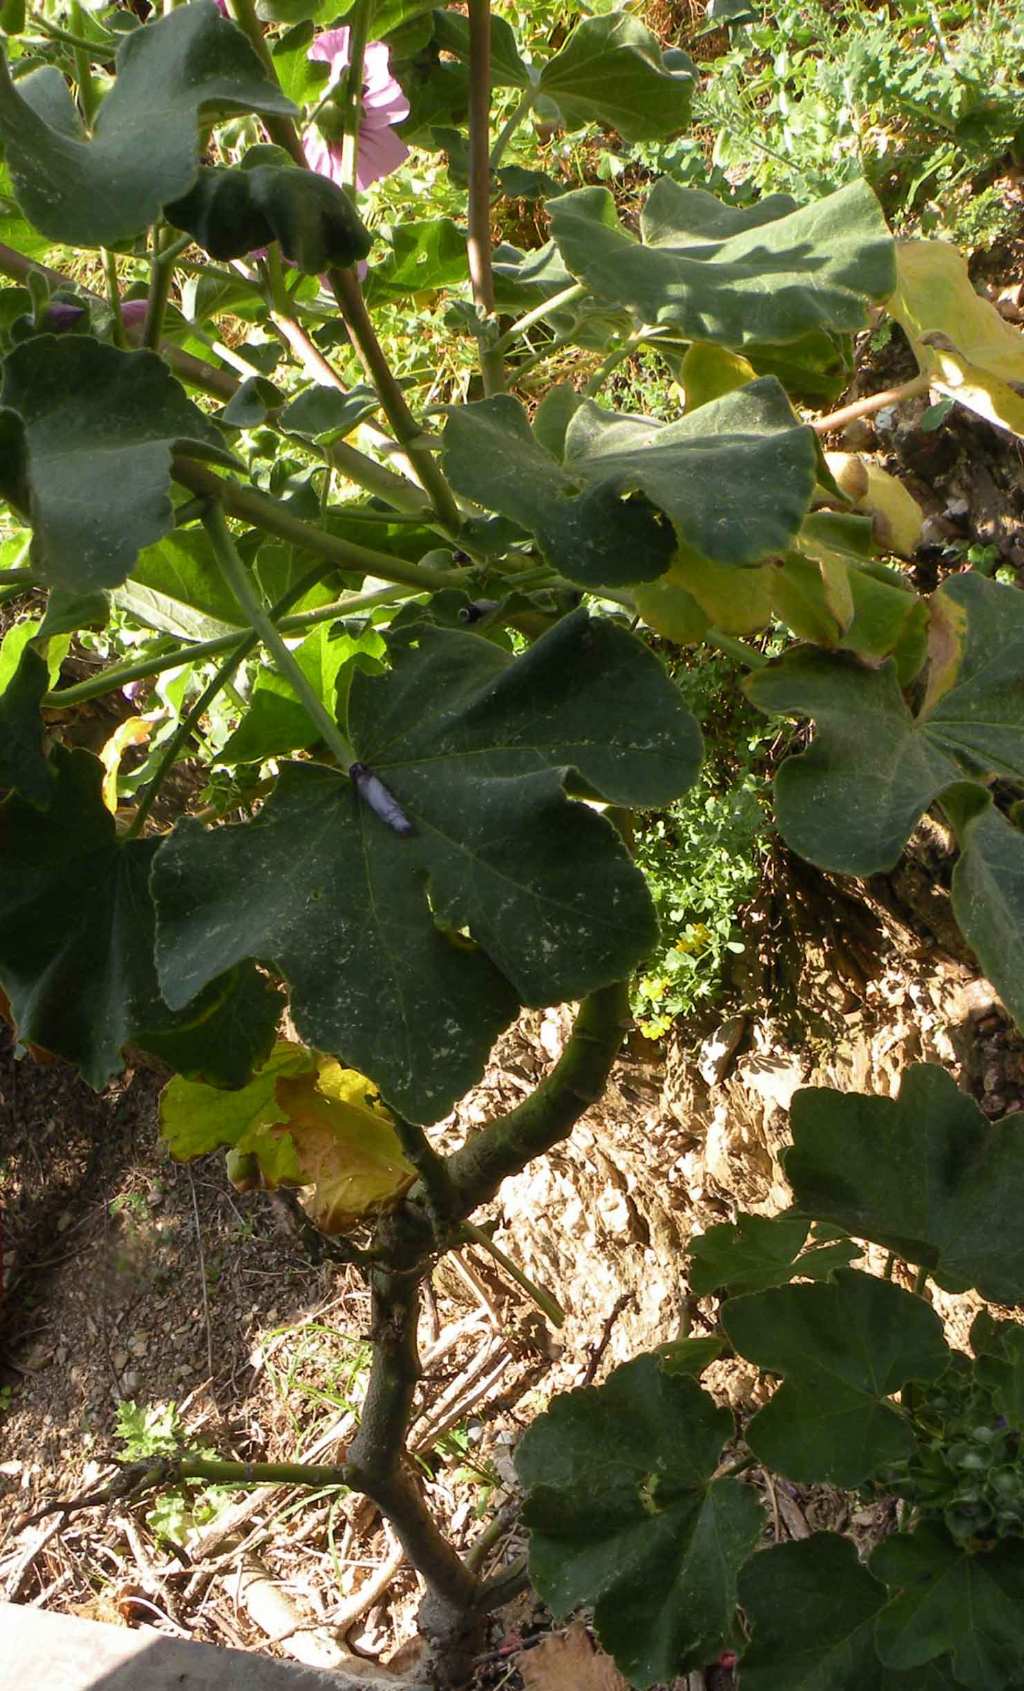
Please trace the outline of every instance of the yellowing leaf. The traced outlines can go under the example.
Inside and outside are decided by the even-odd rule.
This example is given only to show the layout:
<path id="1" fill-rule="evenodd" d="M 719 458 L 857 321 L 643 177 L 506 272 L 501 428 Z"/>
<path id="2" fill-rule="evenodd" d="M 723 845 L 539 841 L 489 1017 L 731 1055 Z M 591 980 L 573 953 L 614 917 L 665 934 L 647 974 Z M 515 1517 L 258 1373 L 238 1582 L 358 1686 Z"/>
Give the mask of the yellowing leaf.
<path id="1" fill-rule="evenodd" d="M 1005 320 L 991 304 L 975 293 L 963 255 L 950 244 L 933 241 L 910 241 L 897 243 L 897 287 L 886 308 L 904 329 L 924 370 L 932 367 L 929 349 L 923 344 L 925 336 L 935 331 L 945 334 L 967 361 L 1008 381 L 1024 381 L 1024 337 Z"/>
<path id="2" fill-rule="evenodd" d="M 824 456 L 838 485 L 852 500 L 857 511 L 872 516 L 877 540 L 882 549 L 904 556 L 912 557 L 920 542 L 924 514 L 917 502 L 899 480 L 874 464 L 850 453 L 828 452 Z"/>
<path id="3" fill-rule="evenodd" d="M 897 244 L 898 285 L 887 308 L 907 334 L 922 371 L 936 378 L 934 385 L 991 422 L 1024 435 L 1024 402 L 1011 384 L 1024 383 L 1024 337 L 1003 318 L 992 304 L 974 292 L 965 261 L 957 249 L 942 242 L 916 241 Z"/>
<path id="4" fill-rule="evenodd" d="M 997 426 L 1003 427 L 1020 436 L 1024 434 L 1024 398 L 1004 380 L 977 366 L 972 365 L 954 349 L 933 343 L 931 348 L 935 362 L 935 378 L 933 385 Z"/>
<path id="5" fill-rule="evenodd" d="M 296 1043 L 283 1040 L 277 1042 L 265 1064 L 245 1086 L 230 1091 L 176 1075 L 165 1087 L 160 1100 L 160 1133 L 172 1157 L 185 1161 L 223 1147 L 235 1147 L 243 1152 L 255 1150 L 255 1143 L 266 1128 L 284 1119 L 274 1089 L 280 1077 L 314 1068 L 317 1054 Z"/>
<path id="6" fill-rule="evenodd" d="M 392 1204 L 414 1183 L 415 1169 L 405 1160 L 390 1114 L 384 1108 L 366 1077 L 330 1058 L 322 1058 L 317 1073 L 281 1078 L 275 1089 L 282 1112 L 282 1125 L 270 1130 L 268 1138 L 288 1137 L 294 1149 L 298 1181 L 315 1189 L 302 1198 L 313 1223 L 328 1234 L 341 1233 L 364 1217 Z"/>
<path id="7" fill-rule="evenodd" d="M 737 352 L 711 342 L 693 341 L 683 358 L 680 373 L 682 386 L 685 396 L 685 408 L 688 413 L 756 379 L 757 372 L 747 359 Z"/>
<path id="8" fill-rule="evenodd" d="M 667 575 L 652 582 L 635 584 L 633 594 L 637 609 L 645 623 L 665 638 L 681 645 L 700 643 L 711 621 L 691 594 Z"/>
<path id="9" fill-rule="evenodd" d="M 763 629 L 771 620 L 770 584 L 772 566 L 740 567 L 715 562 L 682 547 L 663 580 L 683 588 L 690 594 L 712 623 L 723 632 L 738 636 L 748 635 Z"/>
<path id="10" fill-rule="evenodd" d="M 99 756 L 105 771 L 101 789 L 104 806 L 112 813 L 117 813 L 117 787 L 120 765 L 125 751 L 129 746 L 144 742 L 152 731 L 154 723 L 137 716 L 128 718 L 121 722 L 103 746 Z"/>

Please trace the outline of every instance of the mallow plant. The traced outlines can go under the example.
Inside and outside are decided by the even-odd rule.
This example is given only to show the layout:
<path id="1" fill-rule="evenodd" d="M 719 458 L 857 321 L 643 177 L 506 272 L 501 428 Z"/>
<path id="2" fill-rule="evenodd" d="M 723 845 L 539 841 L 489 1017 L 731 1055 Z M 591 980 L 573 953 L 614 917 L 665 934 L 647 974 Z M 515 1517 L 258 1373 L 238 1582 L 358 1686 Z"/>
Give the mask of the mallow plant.
<path id="1" fill-rule="evenodd" d="M 0 980 L 19 1041 L 60 1054 L 100 1089 L 141 1051 L 167 1065 L 162 1133 L 177 1158 L 224 1148 L 238 1184 L 295 1187 L 330 1250 L 369 1282 L 374 1352 L 358 1434 L 336 1464 L 252 1464 L 175 1450 L 125 1464 L 92 1501 L 179 1486 L 282 1481 L 360 1490 L 386 1515 L 427 1589 L 420 1616 L 436 1682 L 454 1678 L 488 1615 L 528 1577 L 519 1562 L 492 1567 L 493 1534 L 463 1558 L 436 1519 L 405 1443 L 419 1374 L 417 1328 L 422 1280 L 510 1176 L 563 1139 L 603 1089 L 627 1025 L 626 983 L 657 942 L 652 899 L 629 850 L 630 814 L 669 806 L 698 776 L 701 737 L 658 653 L 712 647 L 743 663 L 755 707 L 809 724 L 774 780 L 775 823 L 793 851 L 843 876 L 891 870 L 925 812 L 939 814 L 958 846 L 951 901 L 962 932 L 1015 1019 L 1024 1019 L 1024 848 L 1017 805 L 1024 774 L 1024 603 L 1015 588 L 966 569 L 922 596 L 899 560 L 914 553 L 921 513 L 897 482 L 821 442 L 849 416 L 926 395 L 1024 435 L 1022 338 L 974 294 L 957 251 L 937 243 L 895 244 L 864 182 L 804 205 L 778 194 L 741 210 L 661 176 L 627 222 L 607 189 L 550 176 L 539 143 L 560 128 L 640 146 L 686 129 L 695 67 L 625 10 L 578 16 L 557 50 L 524 41 L 482 0 L 455 11 L 412 0 L 195 0 L 147 17 L 117 5 L 35 10 L 3 5 L 0 488 L 9 516 L 0 587 L 11 621 L 0 662 Z M 524 1435 L 518 1458 L 532 1584 L 557 1615 L 592 1607 L 598 1633 L 634 1686 L 735 1663 L 743 1689 L 1024 1685 L 1020 1328 L 979 1316 L 970 1356 L 950 1350 L 926 1296 L 928 1279 L 1012 1307 L 1023 1302 L 1021 1118 L 988 1123 L 942 1071 L 920 1067 L 894 1101 L 807 1090 L 793 1104 L 792 1212 L 714 1229 L 695 1245 L 689 1275 L 708 1328 L 628 1363 L 600 1386 L 558 1398 Z M 431 1129 L 481 1077 L 493 1044 L 521 1009 L 576 1004 L 566 1049 L 531 1095 L 444 1155 Z M 897 1528 L 865 1557 L 838 1534 L 767 1548 L 758 1471 L 898 1498 Z M 428 152 L 462 197 L 461 217 L 402 217 L 382 239 L 365 188 Z M 856 337 L 881 310 L 902 326 L 920 369 L 902 388 L 828 412 L 854 374 Z M 375 327 L 383 311 L 434 346 L 440 332 L 475 350 L 470 387 L 442 389 L 409 351 L 398 375 Z M 747 1357 L 779 1386 L 742 1430 L 698 1381 L 711 1358 Z M 681 400 L 671 421 L 615 409 L 615 368 L 652 357 L 669 366 Z M 506 197 L 533 197 L 545 242 L 529 251 L 491 237 Z M 869 1239 L 918 1272 L 915 1291 L 853 1266 Z M 113 728 L 95 751 L 82 746 L 81 705 L 103 697 Z M 585 382 L 546 382 L 547 364 L 577 346 Z"/>

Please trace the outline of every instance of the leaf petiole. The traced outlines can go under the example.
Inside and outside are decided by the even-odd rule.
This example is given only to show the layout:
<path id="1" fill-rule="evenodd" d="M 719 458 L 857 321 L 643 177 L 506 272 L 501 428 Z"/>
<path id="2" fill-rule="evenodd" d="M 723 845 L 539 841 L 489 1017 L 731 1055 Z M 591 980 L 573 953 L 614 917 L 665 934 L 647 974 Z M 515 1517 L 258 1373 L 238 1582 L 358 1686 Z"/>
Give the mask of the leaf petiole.
<path id="1" fill-rule="evenodd" d="M 204 516 L 203 521 L 222 572 L 248 622 L 272 658 L 280 674 L 288 681 L 327 745 L 345 770 L 356 761 L 355 750 L 310 684 L 270 616 L 260 602 L 228 529 L 222 505 L 213 502 Z"/>

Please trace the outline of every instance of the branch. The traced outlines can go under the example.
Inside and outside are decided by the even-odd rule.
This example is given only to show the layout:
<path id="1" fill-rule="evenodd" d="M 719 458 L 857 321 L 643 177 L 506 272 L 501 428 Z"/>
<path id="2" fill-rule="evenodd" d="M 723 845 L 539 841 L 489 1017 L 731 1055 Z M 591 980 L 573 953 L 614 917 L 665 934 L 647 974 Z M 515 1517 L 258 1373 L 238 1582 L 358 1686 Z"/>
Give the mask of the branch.
<path id="1" fill-rule="evenodd" d="M 241 663 L 258 645 L 258 635 L 254 631 L 242 639 L 221 663 L 199 697 L 183 717 L 163 750 L 156 768 L 141 797 L 126 836 L 134 839 L 140 834 L 165 779 L 214 698 L 229 681 Z M 297 600 L 316 583 L 323 571 L 321 566 L 307 572 L 284 594 L 270 610 L 269 617 L 276 624 Z"/>
<path id="2" fill-rule="evenodd" d="M 890 405 L 896 405 L 926 392 L 931 384 L 932 376 L 921 374 L 896 387 L 884 390 L 851 403 L 832 413 L 814 420 L 810 425 L 817 434 L 825 434 L 841 428 L 858 418 L 870 415 Z"/>
<path id="3" fill-rule="evenodd" d="M 533 1158 L 544 1153 L 569 1134 L 584 1111 L 601 1096 L 630 1020 L 626 987 L 620 983 L 592 993 L 581 1005 L 568 1043 L 556 1066 L 531 1096 L 510 1113 L 490 1123 L 448 1158 L 448 1168 L 464 1217 L 494 1196 L 504 1178 L 520 1172 Z"/>
<path id="4" fill-rule="evenodd" d="M 491 169 L 490 163 L 491 51 L 490 0 L 469 0 L 469 184 L 467 249 L 474 300 L 480 322 L 478 339 L 481 369 L 485 395 L 502 392 L 506 389 L 502 355 L 486 339 L 494 330 L 495 297 L 491 259 L 490 217 Z"/>
<path id="5" fill-rule="evenodd" d="M 479 1583 L 443 1535 L 426 1507 L 417 1478 L 407 1464 L 405 1448 L 415 1388 L 420 1376 L 417 1335 L 422 1268 L 418 1265 L 405 1270 L 377 1270 L 371 1275 L 373 1360 L 359 1429 L 349 1449 L 349 1484 L 368 1495 L 389 1519 L 406 1554 L 427 1583 L 433 1595 L 462 1614 L 472 1607 Z M 400 1245 L 401 1220 L 397 1219 L 395 1244 Z M 416 1244 L 409 1246 L 410 1254 L 416 1255 Z"/>
<path id="6" fill-rule="evenodd" d="M 401 387 L 392 371 L 375 333 L 355 270 L 334 268 L 328 272 L 327 280 L 346 322 L 352 341 L 366 374 L 376 390 L 385 414 L 395 436 L 429 496 L 439 519 L 446 528 L 456 532 L 462 527 L 462 517 L 446 478 L 423 440 L 423 432 L 408 406 Z"/>
<path id="7" fill-rule="evenodd" d="M 327 746 L 343 769 L 356 762 L 355 750 L 313 687 L 259 599 L 250 575 L 238 554 L 221 506 L 213 502 L 203 520 L 224 578 L 249 624 L 272 659 L 278 672 L 290 685 Z"/>
<path id="8" fill-rule="evenodd" d="M 284 503 L 215 473 L 195 459 L 174 456 L 171 473 L 179 483 L 194 492 L 220 502 L 229 514 L 329 560 L 342 570 L 359 570 L 422 591 L 437 591 L 452 584 L 452 573 L 402 559 L 337 537 L 294 516 Z"/>
<path id="9" fill-rule="evenodd" d="M 391 471 L 343 440 L 322 448 L 325 458 L 352 482 L 392 504 L 397 509 L 427 514 L 421 492 L 413 483 Z M 227 371 L 220 369 L 167 341 L 160 343 L 159 352 L 184 385 L 227 403 L 238 391 L 239 381 Z M 44 275 L 52 288 L 74 286 L 83 298 L 106 304 L 101 295 L 50 267 L 36 263 L 14 249 L 0 243 L 0 274 L 24 283 L 31 271 Z M 267 419 L 269 425 L 279 429 L 280 422 L 271 413 Z"/>
<path id="10" fill-rule="evenodd" d="M 131 681 L 146 678 L 186 663 L 197 663 L 229 651 L 249 636 L 232 633 L 201 642 L 182 643 L 171 650 L 130 664 L 111 667 L 83 682 L 47 693 L 42 701 L 46 708 L 67 708 L 115 690 Z M 303 633 L 326 621 L 414 596 L 426 590 L 392 586 L 365 593 L 354 593 L 315 609 L 282 618 L 279 625 L 281 633 Z M 451 571 L 451 585 L 464 581 L 466 571 Z M 0 573 L 0 586 L 5 577 Z"/>

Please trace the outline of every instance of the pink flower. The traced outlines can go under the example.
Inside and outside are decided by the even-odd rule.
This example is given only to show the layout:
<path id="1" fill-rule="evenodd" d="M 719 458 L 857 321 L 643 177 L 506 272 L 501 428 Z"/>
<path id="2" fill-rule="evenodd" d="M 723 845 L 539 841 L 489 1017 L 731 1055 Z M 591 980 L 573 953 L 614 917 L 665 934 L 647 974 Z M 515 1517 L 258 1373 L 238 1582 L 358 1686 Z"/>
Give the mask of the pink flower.
<path id="1" fill-rule="evenodd" d="M 361 190 L 397 169 L 407 159 L 409 150 L 392 129 L 409 115 L 410 104 L 390 71 L 389 51 L 385 42 L 368 42 L 363 59 L 363 82 L 356 168 L 356 187 Z M 306 134 L 302 143 L 309 167 L 343 187 L 341 139 L 323 133 L 314 125 Z M 318 34 L 306 57 L 329 64 L 329 86 L 337 86 L 349 62 L 350 29 L 346 26 Z"/>

